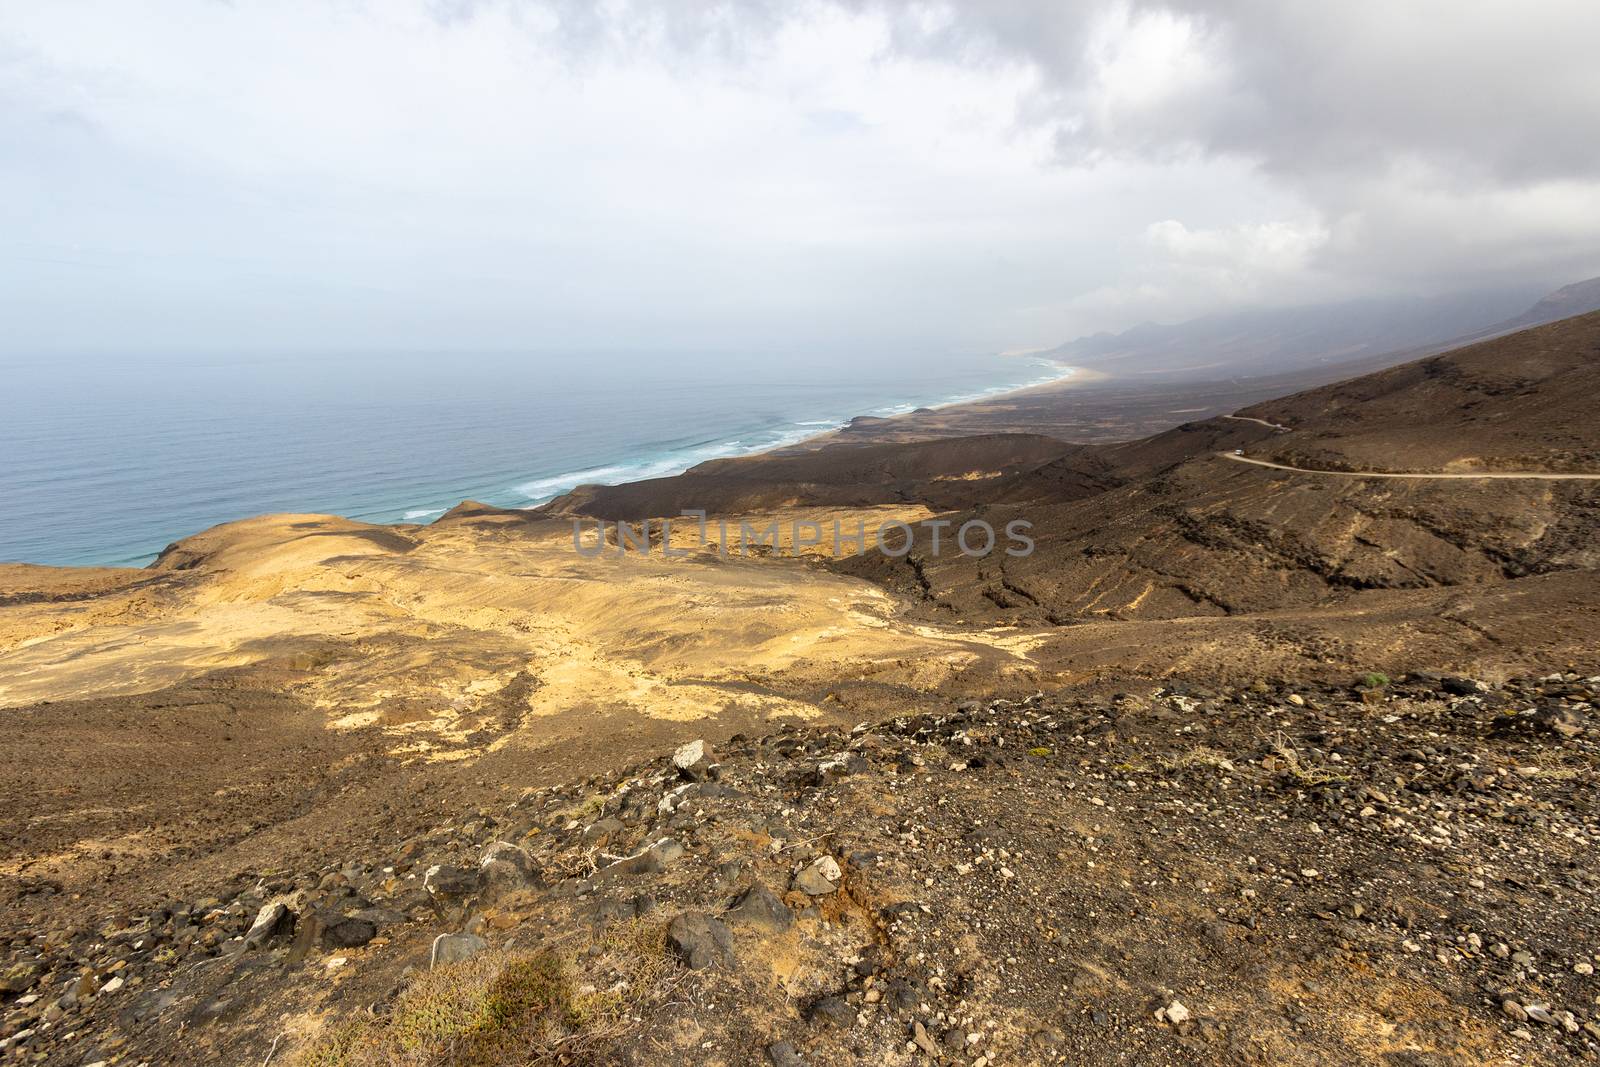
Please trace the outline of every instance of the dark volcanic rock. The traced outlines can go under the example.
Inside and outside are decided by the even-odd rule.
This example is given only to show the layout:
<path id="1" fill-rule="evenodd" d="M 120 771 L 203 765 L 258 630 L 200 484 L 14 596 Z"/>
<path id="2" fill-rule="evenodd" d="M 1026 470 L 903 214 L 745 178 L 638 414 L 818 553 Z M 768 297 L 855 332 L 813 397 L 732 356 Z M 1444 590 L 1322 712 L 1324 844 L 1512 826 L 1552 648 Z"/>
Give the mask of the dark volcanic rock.
<path id="1" fill-rule="evenodd" d="M 766 885 L 758 882 L 742 894 L 725 916 L 731 922 L 755 926 L 779 932 L 789 927 L 793 920 L 792 912 Z"/>
<path id="2" fill-rule="evenodd" d="M 686 912 L 674 918 L 668 926 L 666 938 L 668 947 L 691 969 L 696 970 L 719 964 L 733 965 L 735 959 L 732 935 L 726 925 L 717 919 L 700 912 Z"/>
<path id="3" fill-rule="evenodd" d="M 372 922 L 357 918 L 352 917 L 341 919 L 326 925 L 321 933 L 321 945 L 327 949 L 342 949 L 359 947 L 368 943 L 377 935 L 377 926 Z"/>

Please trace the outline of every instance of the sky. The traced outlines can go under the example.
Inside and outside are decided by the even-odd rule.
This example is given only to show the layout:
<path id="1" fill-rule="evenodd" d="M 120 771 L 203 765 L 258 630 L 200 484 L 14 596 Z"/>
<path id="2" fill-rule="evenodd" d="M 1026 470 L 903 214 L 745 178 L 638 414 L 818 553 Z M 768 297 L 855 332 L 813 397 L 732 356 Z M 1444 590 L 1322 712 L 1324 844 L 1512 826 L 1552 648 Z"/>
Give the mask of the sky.
<path id="1" fill-rule="evenodd" d="M 450 350 L 730 352 L 846 343 L 996 352 L 1046 347 L 1088 332 L 1239 308 L 1575 281 L 1600 272 L 1600 5 L 1590 0 L 1213 0 L 988 0 L 957 4 L 862 0 L 742 3 L 489 0 L 0 0 L 0 354 Z"/>

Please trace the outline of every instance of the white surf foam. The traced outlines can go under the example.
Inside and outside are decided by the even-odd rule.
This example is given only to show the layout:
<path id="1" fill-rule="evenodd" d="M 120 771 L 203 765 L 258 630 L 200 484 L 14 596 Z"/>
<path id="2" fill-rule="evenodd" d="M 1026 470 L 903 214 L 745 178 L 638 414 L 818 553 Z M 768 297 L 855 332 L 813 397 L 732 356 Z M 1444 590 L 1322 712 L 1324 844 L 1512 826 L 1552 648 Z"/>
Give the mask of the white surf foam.
<path id="1" fill-rule="evenodd" d="M 525 507 L 535 507 L 585 484 L 612 485 L 678 475 L 708 460 L 750 455 L 794 445 L 828 430 L 842 428 L 849 420 L 837 419 L 799 420 L 788 428 L 742 435 L 738 438 L 677 450 L 651 458 L 587 468 L 530 480 L 513 486 L 511 490 L 526 499 Z M 907 414 L 920 407 L 943 408 L 1054 382 L 1071 376 L 1073 370 L 1039 359 L 1036 364 L 1051 368 L 1052 373 L 1020 384 L 1006 384 L 924 405 L 901 403 L 872 409 L 871 416 L 886 417 Z"/>

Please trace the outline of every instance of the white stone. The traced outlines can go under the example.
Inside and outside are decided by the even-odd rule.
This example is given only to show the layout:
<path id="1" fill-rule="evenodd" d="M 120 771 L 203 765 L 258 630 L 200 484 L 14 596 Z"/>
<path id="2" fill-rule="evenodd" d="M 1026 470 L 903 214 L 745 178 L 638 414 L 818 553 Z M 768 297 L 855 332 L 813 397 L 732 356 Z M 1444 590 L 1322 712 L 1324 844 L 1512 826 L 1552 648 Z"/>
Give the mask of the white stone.
<path id="1" fill-rule="evenodd" d="M 672 758 L 673 765 L 680 771 L 684 771 L 693 767 L 705 758 L 705 750 L 706 744 L 704 740 L 696 740 L 684 744 L 675 751 Z"/>

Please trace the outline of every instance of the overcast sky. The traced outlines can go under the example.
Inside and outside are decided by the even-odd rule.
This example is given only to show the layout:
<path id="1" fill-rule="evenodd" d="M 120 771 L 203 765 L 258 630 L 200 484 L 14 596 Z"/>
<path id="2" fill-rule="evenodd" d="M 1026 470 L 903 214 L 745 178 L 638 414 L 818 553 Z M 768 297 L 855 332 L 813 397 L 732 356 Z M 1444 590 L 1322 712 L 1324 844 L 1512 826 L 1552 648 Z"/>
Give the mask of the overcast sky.
<path id="1" fill-rule="evenodd" d="M 889 2 L 603 3 L 500 0 L 0 0 L 0 351 L 511 349 L 707 349 L 862 342 L 992 351 L 1051 345 L 1088 331 L 1235 307 L 1576 279 L 1600 273 L 1600 3 L 1590 0 L 1270 0 L 1137 2 L 982 0 L 950 5 Z"/>

